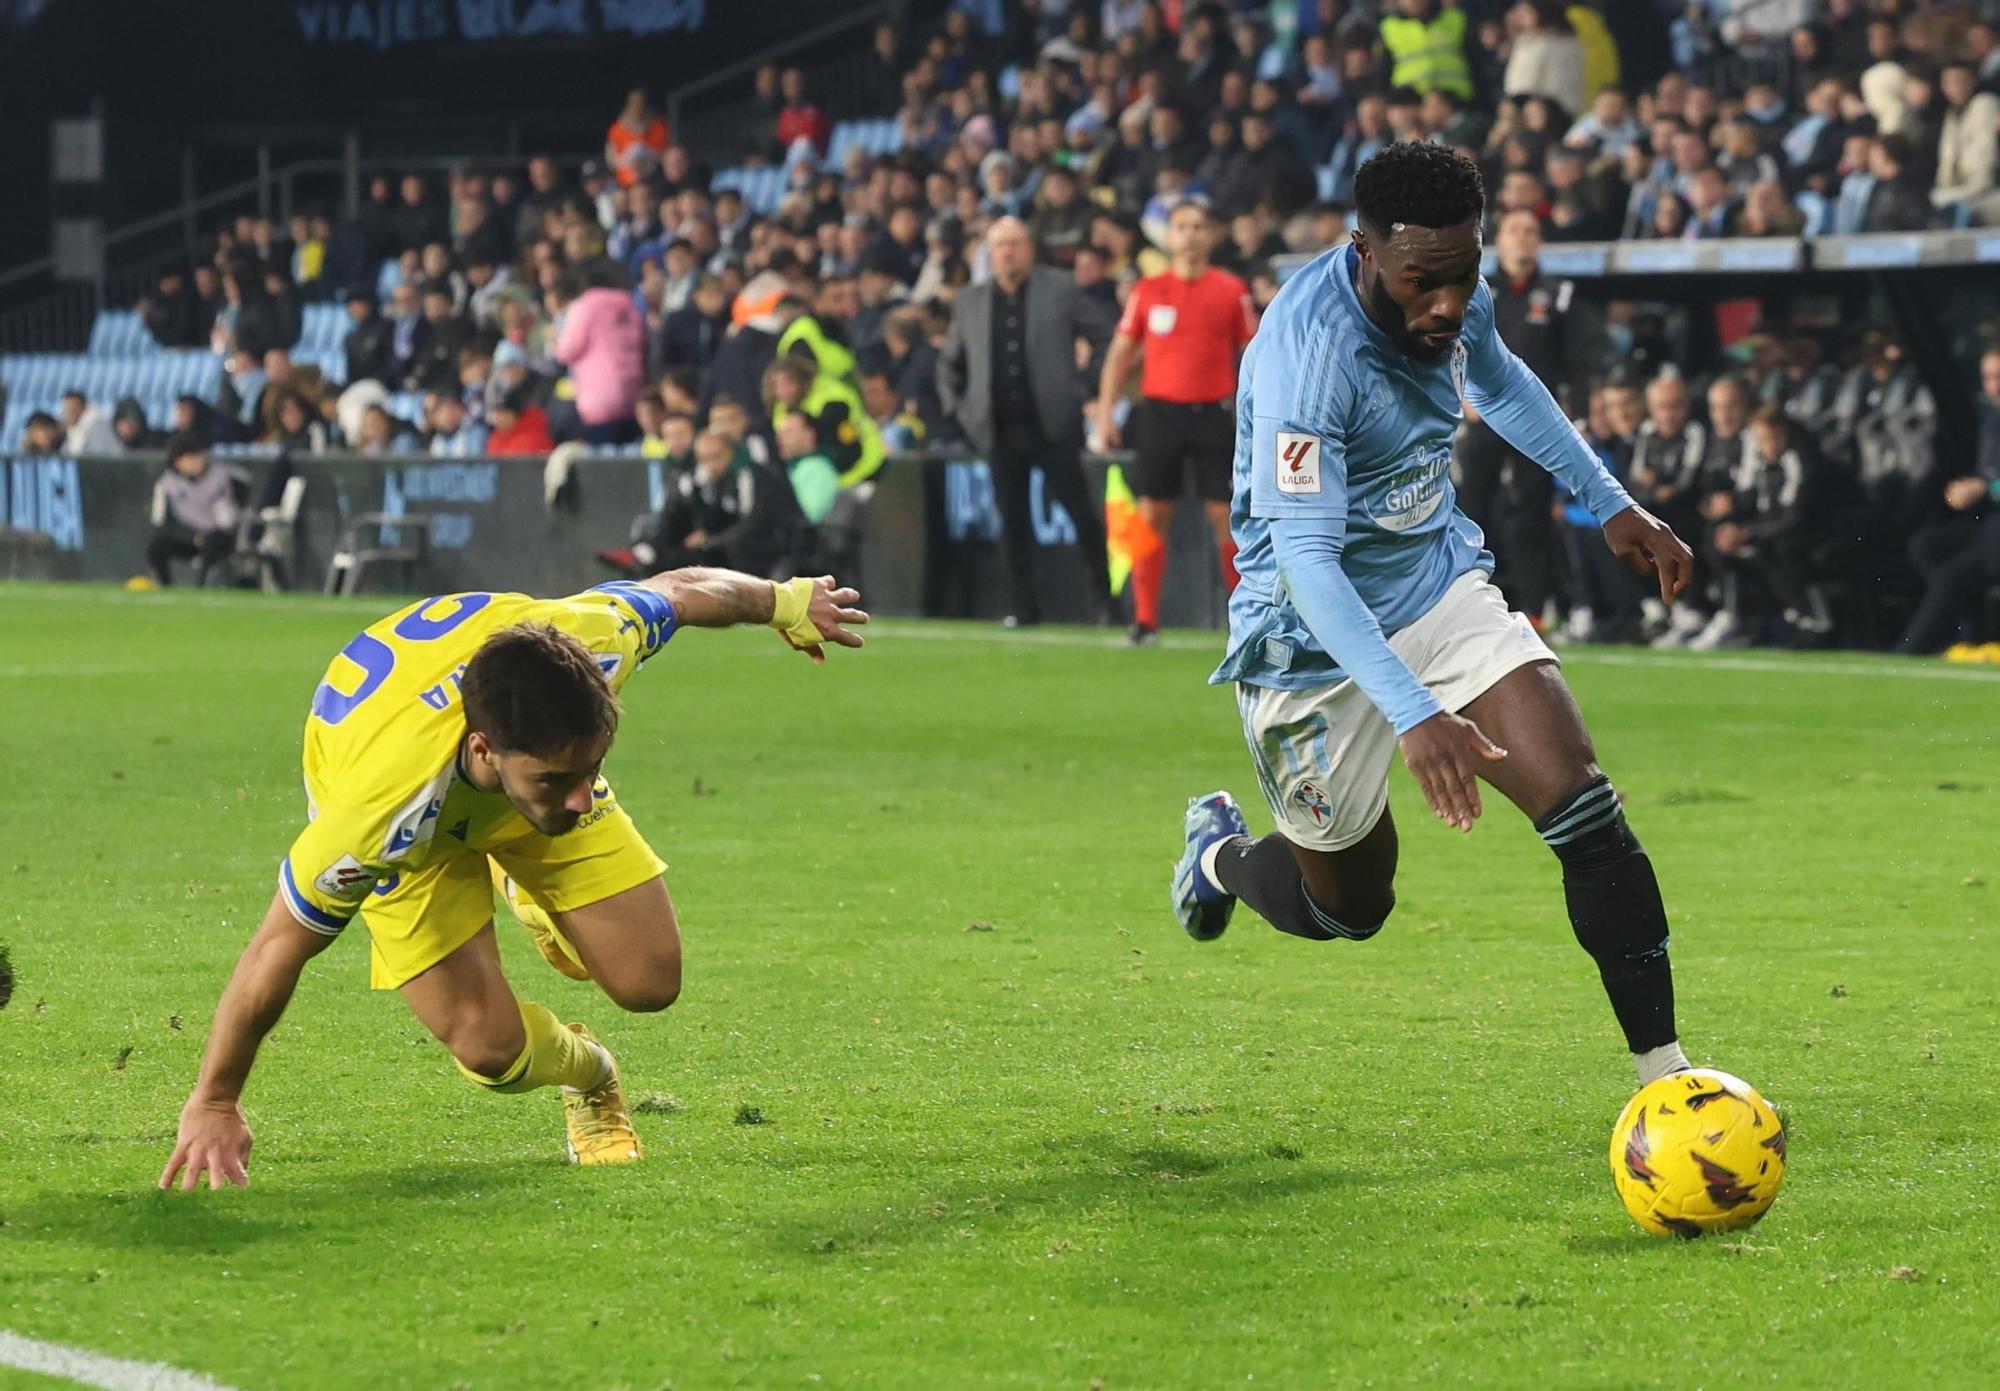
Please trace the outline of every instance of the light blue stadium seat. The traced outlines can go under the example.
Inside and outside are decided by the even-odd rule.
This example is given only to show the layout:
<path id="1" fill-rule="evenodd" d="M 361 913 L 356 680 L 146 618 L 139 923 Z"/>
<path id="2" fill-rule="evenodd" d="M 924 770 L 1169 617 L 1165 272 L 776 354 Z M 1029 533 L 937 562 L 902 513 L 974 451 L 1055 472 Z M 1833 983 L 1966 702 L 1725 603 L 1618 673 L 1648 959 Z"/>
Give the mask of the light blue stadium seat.
<path id="1" fill-rule="evenodd" d="M 302 334 L 298 348 L 302 351 L 322 354 L 340 352 L 350 323 L 343 303 L 316 303 L 305 305 L 302 312 Z"/>
<path id="2" fill-rule="evenodd" d="M 128 356 L 158 350 L 158 346 L 144 326 L 136 310 L 108 310 L 99 313 L 93 321 L 87 353 L 95 357 Z"/>

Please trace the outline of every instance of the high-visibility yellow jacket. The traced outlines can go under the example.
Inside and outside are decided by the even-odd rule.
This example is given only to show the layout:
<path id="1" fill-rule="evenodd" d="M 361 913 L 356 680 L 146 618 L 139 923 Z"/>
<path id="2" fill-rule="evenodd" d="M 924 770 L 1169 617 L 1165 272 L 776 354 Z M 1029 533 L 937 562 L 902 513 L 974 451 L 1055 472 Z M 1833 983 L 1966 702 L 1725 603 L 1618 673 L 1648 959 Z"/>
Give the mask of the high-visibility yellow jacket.
<path id="1" fill-rule="evenodd" d="M 1406 16 L 1384 17 L 1380 22 L 1381 38 L 1392 60 L 1391 85 L 1423 92 L 1442 87 L 1462 100 L 1469 100 L 1474 92 L 1464 48 L 1467 29 L 1466 15 L 1459 9 L 1442 8 L 1428 21 Z"/>

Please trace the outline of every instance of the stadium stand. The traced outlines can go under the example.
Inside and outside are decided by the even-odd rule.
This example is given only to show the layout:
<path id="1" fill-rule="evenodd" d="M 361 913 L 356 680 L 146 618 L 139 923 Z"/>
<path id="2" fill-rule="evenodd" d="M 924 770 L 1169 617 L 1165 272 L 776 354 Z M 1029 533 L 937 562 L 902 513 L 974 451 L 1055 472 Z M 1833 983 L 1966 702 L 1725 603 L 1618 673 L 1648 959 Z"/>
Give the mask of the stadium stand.
<path id="1" fill-rule="evenodd" d="M 1526 208 L 1542 225 L 1550 274 L 1625 261 L 1605 243 L 1658 246 L 1631 268 L 1673 269 L 1739 237 L 1810 239 L 1981 228 L 2000 217 L 2000 55 L 1992 4 L 1738 0 L 1734 3 L 1334 0 L 1289 5 L 1136 3 L 953 4 L 933 30 L 876 32 L 869 79 L 814 95 L 814 73 L 765 67 L 753 78 L 737 128 L 712 148 L 666 147 L 627 185 L 596 159 L 456 172 L 439 188 L 419 174 L 376 177 L 350 218 L 233 219 L 187 251 L 196 274 L 140 303 L 99 314 L 85 355 L 22 354 L 0 359 L 0 448 L 17 448 L 26 419 L 80 390 L 106 414 L 127 397 L 159 428 L 185 394 L 210 404 L 219 442 L 351 449 L 367 381 L 408 447 L 462 453 L 501 402 L 545 413 L 552 438 L 664 453 L 658 422 L 735 396 L 768 431 L 761 373 L 802 316 L 836 349 L 820 369 L 852 385 L 880 381 L 878 426 L 902 447 L 950 442 L 928 373 L 955 288 L 982 274 L 981 235 L 997 215 L 1025 215 L 1050 258 L 1113 302 L 1162 263 L 1157 232 L 1174 198 L 1205 194 L 1229 224 L 1217 257 L 1267 303 L 1289 265 L 1344 237 L 1353 170 L 1387 140 L 1434 140 L 1466 148 L 1485 168 L 1493 217 Z M 1947 520 L 1946 481 L 2000 477 L 2000 398 L 1981 397 L 1977 428 L 1938 449 L 1939 397 L 1968 398 L 1981 348 L 1997 341 L 1991 303 L 1947 345 L 1905 344 L 1860 317 L 1789 321 L 1782 296 L 1724 315 L 1694 296 L 1642 299 L 1607 281 L 1578 319 L 1593 369 L 1570 383 L 1572 413 L 1589 427 L 1596 395 L 1666 375 L 1685 379 L 1702 427 L 1711 383 L 1727 374 L 1796 427 L 1785 457 L 1813 470 L 1828 538 L 1810 561 L 1813 614 L 1774 604 L 1714 640 L 1888 641 L 1894 615 L 1831 613 L 1854 563 L 1905 609 L 1924 588 L 1906 553 L 1915 534 Z M 1573 573 L 1546 617 L 1572 637 L 1668 637 L 1656 612 L 1608 626 L 1564 621 L 1584 606 Z M 631 325 L 639 381 L 564 336 L 582 320 Z M 1607 458 L 1631 455 L 1642 421 L 1601 417 Z M 1729 522 L 1690 513 L 1691 540 L 1710 552 Z M 277 417 L 287 394 L 309 407 L 310 425 L 287 432 Z M 1748 588 L 1771 581 L 1748 556 L 1725 568 Z M 1754 479 L 1717 473 L 1716 491 L 1748 499 Z M 448 395 L 478 432 L 434 419 Z M 1839 531 L 1888 508 L 1895 524 Z M 156 332 L 213 349 L 160 347 Z"/>

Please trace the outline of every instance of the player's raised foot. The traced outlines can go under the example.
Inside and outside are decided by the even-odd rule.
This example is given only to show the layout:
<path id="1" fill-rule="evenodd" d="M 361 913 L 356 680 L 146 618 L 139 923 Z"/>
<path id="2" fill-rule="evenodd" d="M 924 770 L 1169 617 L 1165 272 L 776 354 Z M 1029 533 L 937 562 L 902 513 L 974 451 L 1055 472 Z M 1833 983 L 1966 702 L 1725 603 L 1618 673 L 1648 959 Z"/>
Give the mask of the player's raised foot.
<path id="1" fill-rule="evenodd" d="M 1235 799 L 1225 790 L 1190 799 L 1184 818 L 1184 849 L 1174 872 L 1171 895 L 1176 917 L 1186 932 L 1197 941 L 1214 940 L 1227 928 L 1237 898 L 1211 883 L 1200 867 L 1204 852 L 1213 844 L 1229 837 L 1248 834 L 1248 826 Z"/>
<path id="2" fill-rule="evenodd" d="M 622 1095 L 616 1062 L 583 1024 L 570 1022 L 569 1029 L 592 1044 L 604 1059 L 604 1080 L 586 1091 L 561 1088 L 567 1131 L 567 1149 L 571 1162 L 584 1165 L 631 1163 L 640 1159 L 643 1150 Z"/>

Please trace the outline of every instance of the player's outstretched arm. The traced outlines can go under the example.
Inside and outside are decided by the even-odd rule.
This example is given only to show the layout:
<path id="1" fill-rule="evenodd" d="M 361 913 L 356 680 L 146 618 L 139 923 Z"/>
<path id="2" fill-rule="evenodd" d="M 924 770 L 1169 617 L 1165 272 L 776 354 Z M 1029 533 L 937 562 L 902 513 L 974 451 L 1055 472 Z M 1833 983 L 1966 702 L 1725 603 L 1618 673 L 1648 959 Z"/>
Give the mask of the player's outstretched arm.
<path id="1" fill-rule="evenodd" d="M 157 1183 L 161 1189 L 171 1188 L 178 1174 L 183 1191 L 194 1190 L 205 1171 L 213 1188 L 245 1185 L 252 1137 L 238 1102 L 262 1039 L 279 1020 L 306 963 L 335 939 L 300 926 L 280 896 L 275 896 L 259 929 L 243 952 L 217 1006 L 197 1082 L 181 1114 L 175 1147 Z"/>
<path id="2" fill-rule="evenodd" d="M 719 628 L 758 622 L 777 629 L 789 644 L 807 653 L 815 663 L 823 663 L 825 642 L 856 649 L 864 645 L 863 637 L 849 629 L 867 624 L 868 614 L 856 606 L 860 596 L 856 590 L 838 586 L 831 576 L 772 581 L 720 568 L 691 567 L 662 573 L 643 582 L 644 587 L 662 594 L 674 608 L 679 626 Z"/>

